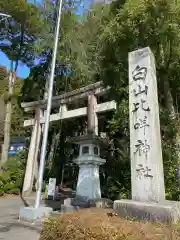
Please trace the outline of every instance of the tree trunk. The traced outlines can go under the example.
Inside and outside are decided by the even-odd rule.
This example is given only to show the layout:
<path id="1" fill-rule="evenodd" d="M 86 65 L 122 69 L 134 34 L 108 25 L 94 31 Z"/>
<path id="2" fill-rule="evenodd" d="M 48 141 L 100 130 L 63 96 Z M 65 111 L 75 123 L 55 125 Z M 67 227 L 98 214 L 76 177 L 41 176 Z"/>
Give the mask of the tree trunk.
<path id="1" fill-rule="evenodd" d="M 168 110 L 170 119 L 173 120 L 176 118 L 176 114 L 175 109 L 173 102 L 173 100 L 171 92 L 169 83 L 168 79 L 163 79 L 164 81 L 164 90 L 165 102 L 167 110 Z"/>
<path id="2" fill-rule="evenodd" d="M 169 118 L 170 116 L 171 121 L 175 121 L 176 119 L 178 122 L 177 116 L 174 105 L 170 87 L 168 79 L 165 78 L 164 81 L 164 91 L 165 101 L 166 107 L 169 113 Z M 178 162 L 180 165 L 180 135 L 179 131 L 176 132 L 175 141 L 175 145 L 176 153 L 178 158 Z"/>
<path id="3" fill-rule="evenodd" d="M 50 172 L 52 172 L 54 168 L 54 157 L 56 153 L 57 146 L 59 142 L 60 134 L 60 132 L 56 133 L 55 134 L 54 132 L 53 137 L 50 149 L 49 155 L 48 157 L 48 161 Z"/>
<path id="4" fill-rule="evenodd" d="M 63 163 L 62 170 L 61 181 L 60 185 L 63 189 L 64 176 L 64 165 Z"/>
<path id="5" fill-rule="evenodd" d="M 4 126 L 4 142 L 2 148 L 1 166 L 5 163 L 6 163 L 8 158 L 8 154 L 10 142 L 11 123 L 12 107 L 12 97 L 13 93 L 14 85 L 16 78 L 16 72 L 13 72 L 12 67 L 9 72 L 8 91 L 8 97 L 6 105 L 5 119 Z M 12 63 L 11 64 L 12 66 Z"/>

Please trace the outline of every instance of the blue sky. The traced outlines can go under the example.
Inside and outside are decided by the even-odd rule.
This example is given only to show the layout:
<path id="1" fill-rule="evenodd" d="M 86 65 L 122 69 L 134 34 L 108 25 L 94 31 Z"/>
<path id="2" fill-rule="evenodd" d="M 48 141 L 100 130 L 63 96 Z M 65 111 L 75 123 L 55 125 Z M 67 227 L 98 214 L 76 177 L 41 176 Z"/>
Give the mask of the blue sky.
<path id="1" fill-rule="evenodd" d="M 17 76 L 21 78 L 25 78 L 28 77 L 29 73 L 30 73 L 30 69 L 24 64 L 20 62 L 19 61 L 19 65 L 17 71 Z M 6 66 L 7 70 L 9 70 L 10 64 L 10 62 L 7 56 L 1 51 L 0 52 L 0 65 L 2 65 Z"/>
<path id="2" fill-rule="evenodd" d="M 30 70 L 26 65 L 21 62 L 20 61 L 18 67 L 17 72 L 17 76 L 20 78 L 24 79 L 28 77 L 30 72 Z M 0 52 L 0 65 L 6 66 L 7 70 L 9 70 L 10 65 L 10 61 L 6 55 L 1 51 Z M 77 14 L 80 15 L 81 15 L 83 11 L 83 6 L 82 6 L 78 9 Z M 42 1 L 40 0 L 36 1 L 40 3 Z M 29 0 L 29 2 L 33 2 L 33 0 Z"/>

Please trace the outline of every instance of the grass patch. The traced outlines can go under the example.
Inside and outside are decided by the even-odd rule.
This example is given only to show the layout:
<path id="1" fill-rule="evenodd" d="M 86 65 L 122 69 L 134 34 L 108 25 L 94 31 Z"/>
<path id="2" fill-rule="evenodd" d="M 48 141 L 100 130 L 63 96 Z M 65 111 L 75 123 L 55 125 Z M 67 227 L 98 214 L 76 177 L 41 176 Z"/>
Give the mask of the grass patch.
<path id="1" fill-rule="evenodd" d="M 124 219 L 115 216 L 111 217 L 107 215 L 107 210 L 101 209 L 87 209 L 71 213 L 64 214 L 56 218 L 52 218 L 47 220 L 44 224 L 43 229 L 41 233 L 40 240 L 180 240 L 180 225 L 169 225 L 158 223 L 142 222 Z"/>

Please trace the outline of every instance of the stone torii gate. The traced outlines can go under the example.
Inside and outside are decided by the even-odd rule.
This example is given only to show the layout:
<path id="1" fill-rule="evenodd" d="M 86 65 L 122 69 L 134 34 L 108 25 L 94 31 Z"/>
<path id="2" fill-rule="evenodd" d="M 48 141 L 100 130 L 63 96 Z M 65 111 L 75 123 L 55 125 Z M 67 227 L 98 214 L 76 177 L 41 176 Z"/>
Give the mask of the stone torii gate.
<path id="1" fill-rule="evenodd" d="M 98 135 L 98 119 L 97 114 L 110 111 L 116 109 L 116 101 L 110 101 L 97 104 L 97 97 L 107 94 L 110 88 L 108 87 L 104 88 L 102 82 L 96 82 L 98 83 L 91 84 L 87 86 L 52 98 L 52 109 L 59 108 L 58 112 L 50 115 L 50 122 L 58 121 L 66 119 L 70 119 L 85 116 L 87 116 L 88 112 L 88 108 L 84 107 L 71 110 L 68 110 L 68 105 L 75 101 L 81 99 L 88 100 L 88 104 L 93 105 L 93 116 L 95 129 L 94 130 L 95 134 Z M 45 116 L 46 112 L 45 110 L 47 106 L 47 100 L 41 100 L 39 101 L 23 103 L 21 105 L 25 112 L 34 112 L 35 114 L 34 119 L 29 119 L 24 121 L 24 127 L 32 127 L 32 132 L 27 161 L 24 179 L 23 188 L 23 196 L 27 196 L 31 193 L 33 184 L 34 177 L 38 177 L 38 152 L 42 133 L 43 129 L 43 125 L 45 121 Z"/>

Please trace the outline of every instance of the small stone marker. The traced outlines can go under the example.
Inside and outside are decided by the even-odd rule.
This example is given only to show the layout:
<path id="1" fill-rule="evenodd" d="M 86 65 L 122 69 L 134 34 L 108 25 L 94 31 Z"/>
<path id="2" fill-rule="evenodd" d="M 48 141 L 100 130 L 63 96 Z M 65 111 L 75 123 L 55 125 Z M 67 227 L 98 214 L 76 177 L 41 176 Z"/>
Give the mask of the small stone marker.
<path id="1" fill-rule="evenodd" d="M 160 132 L 159 113 L 157 90 L 157 85 L 155 63 L 154 56 L 149 47 L 129 53 L 129 105 L 130 127 L 130 131 L 131 165 L 132 187 L 132 199 L 139 201 L 150 201 L 159 202 L 165 200 L 165 195 L 164 178 Z"/>
<path id="2" fill-rule="evenodd" d="M 50 178 L 49 181 L 47 192 L 47 199 L 53 199 L 54 200 L 55 199 L 56 187 L 56 178 Z"/>

